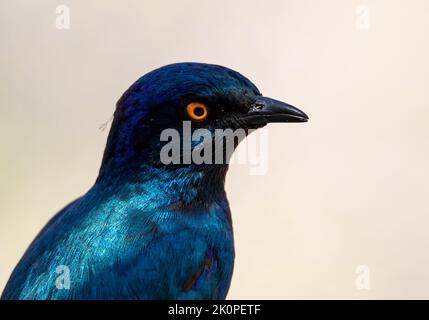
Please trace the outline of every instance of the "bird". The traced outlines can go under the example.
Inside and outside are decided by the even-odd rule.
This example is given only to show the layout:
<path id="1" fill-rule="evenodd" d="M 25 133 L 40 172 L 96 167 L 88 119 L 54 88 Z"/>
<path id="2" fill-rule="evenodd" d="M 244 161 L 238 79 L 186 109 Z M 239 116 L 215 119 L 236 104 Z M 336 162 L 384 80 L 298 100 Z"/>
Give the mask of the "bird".
<path id="1" fill-rule="evenodd" d="M 184 123 L 190 123 L 192 132 L 205 129 L 209 133 L 226 129 L 252 131 L 274 122 L 306 122 L 309 118 L 304 112 L 289 104 L 263 96 L 255 85 L 243 75 L 224 66 L 193 62 L 168 64 L 145 74 L 123 93 L 117 103 L 98 175 L 93 186 L 85 194 L 62 209 L 46 224 L 30 245 L 13 271 L 1 296 L 2 300 L 200 300 L 226 300 L 232 277 L 235 253 L 231 213 L 224 185 L 229 164 L 225 161 L 218 163 L 199 163 L 183 161 L 188 152 L 198 149 L 198 143 L 193 142 L 190 149 L 182 148 L 173 162 L 164 161 L 160 153 L 167 143 L 159 137 L 166 129 L 175 130 L 182 140 L 184 132 Z M 58 286 L 59 275 L 68 276 L 68 285 Z M 61 266 L 68 274 L 57 273 Z"/>

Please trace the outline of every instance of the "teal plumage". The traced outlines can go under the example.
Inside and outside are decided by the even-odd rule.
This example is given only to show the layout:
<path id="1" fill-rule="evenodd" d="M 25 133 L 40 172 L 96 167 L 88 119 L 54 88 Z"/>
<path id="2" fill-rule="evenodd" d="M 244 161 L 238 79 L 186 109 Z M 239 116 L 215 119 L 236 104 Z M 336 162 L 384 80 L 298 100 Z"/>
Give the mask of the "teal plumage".
<path id="1" fill-rule="evenodd" d="M 224 188 L 225 176 L 228 164 L 163 164 L 159 157 L 163 143 L 159 138 L 161 131 L 167 128 L 181 130 L 183 121 L 190 120 L 185 113 L 186 105 L 193 100 L 203 103 L 210 109 L 208 119 L 193 123 L 195 128 L 205 128 L 212 131 L 216 128 L 259 128 L 270 122 L 288 122 L 307 121 L 307 116 L 296 108 L 262 96 L 256 87 L 247 79 L 235 71 L 219 66 L 195 63 L 182 63 L 166 66 L 151 72 L 141 78 L 127 90 L 118 102 L 99 175 L 95 184 L 85 195 L 70 204 L 55 215 L 34 240 L 15 269 L 2 295 L 2 299 L 225 299 L 231 280 L 234 261 L 234 248 L 231 215 Z M 70 271 L 70 289 L 59 289 L 56 284 L 58 266 L 66 266 Z"/>

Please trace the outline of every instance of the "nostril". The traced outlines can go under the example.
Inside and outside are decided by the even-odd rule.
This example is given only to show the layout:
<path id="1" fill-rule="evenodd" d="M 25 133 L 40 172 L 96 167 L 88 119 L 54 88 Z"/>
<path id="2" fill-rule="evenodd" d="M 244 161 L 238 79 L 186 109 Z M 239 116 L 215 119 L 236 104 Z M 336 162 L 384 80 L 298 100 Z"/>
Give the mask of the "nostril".
<path id="1" fill-rule="evenodd" d="M 251 111 L 256 111 L 261 110 L 263 109 L 264 105 L 260 103 L 258 103 L 254 104 L 251 108 Z"/>

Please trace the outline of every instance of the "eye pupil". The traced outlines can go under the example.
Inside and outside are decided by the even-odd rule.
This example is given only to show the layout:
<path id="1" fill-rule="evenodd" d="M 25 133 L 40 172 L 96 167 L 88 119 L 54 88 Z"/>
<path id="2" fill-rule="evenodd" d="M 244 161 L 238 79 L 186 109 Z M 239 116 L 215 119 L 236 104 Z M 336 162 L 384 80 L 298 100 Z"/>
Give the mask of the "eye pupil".
<path id="1" fill-rule="evenodd" d="M 205 111 L 202 107 L 196 107 L 194 110 L 194 114 L 199 117 L 203 115 Z"/>

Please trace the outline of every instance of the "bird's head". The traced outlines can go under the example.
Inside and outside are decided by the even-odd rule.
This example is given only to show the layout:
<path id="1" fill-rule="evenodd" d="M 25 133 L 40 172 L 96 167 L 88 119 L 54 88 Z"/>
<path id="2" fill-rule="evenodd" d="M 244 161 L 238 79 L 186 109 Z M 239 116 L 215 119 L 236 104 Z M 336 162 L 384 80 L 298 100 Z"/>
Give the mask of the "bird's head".
<path id="1" fill-rule="evenodd" d="M 183 152 L 187 152 L 184 147 L 184 122 L 190 127 L 191 135 L 199 129 L 205 129 L 210 135 L 213 142 L 215 129 L 229 129 L 233 132 L 239 129 L 244 129 L 246 133 L 251 129 L 256 129 L 262 127 L 271 122 L 304 122 L 308 120 L 307 115 L 298 109 L 288 104 L 262 96 L 257 87 L 241 74 L 222 66 L 198 63 L 178 63 L 159 68 L 145 75 L 136 81 L 122 96 L 118 102 L 104 156 L 102 168 L 138 168 L 144 165 L 152 165 L 156 167 L 180 167 L 187 164 L 180 161 L 169 166 L 164 164 L 161 158 L 162 149 L 167 142 L 162 140 L 162 134 L 166 129 L 176 131 L 181 140 L 174 142 L 181 151 L 180 159 L 183 160 Z M 191 150 L 198 146 L 197 142 L 193 140 Z"/>

